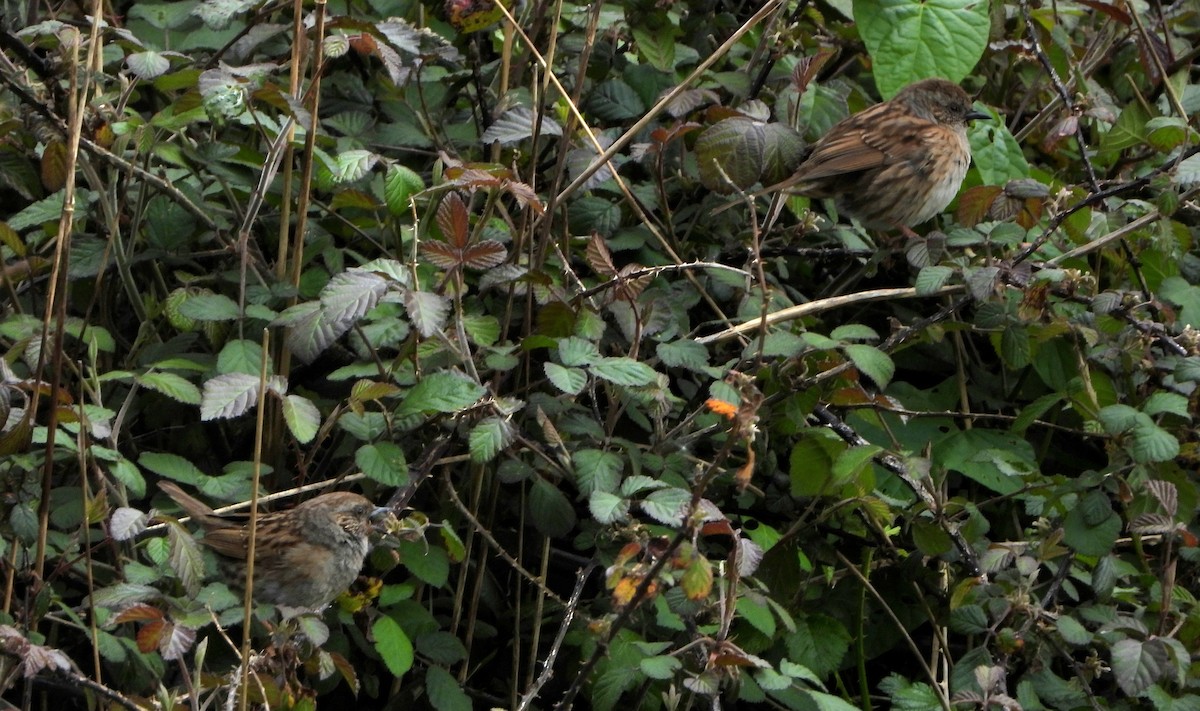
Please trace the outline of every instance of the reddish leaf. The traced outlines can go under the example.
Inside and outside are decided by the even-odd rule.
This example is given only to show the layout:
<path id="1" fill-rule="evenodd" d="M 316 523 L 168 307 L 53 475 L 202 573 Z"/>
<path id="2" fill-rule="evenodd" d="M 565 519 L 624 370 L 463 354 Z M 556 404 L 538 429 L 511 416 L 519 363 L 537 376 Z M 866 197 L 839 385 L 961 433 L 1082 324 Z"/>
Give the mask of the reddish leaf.
<path id="1" fill-rule="evenodd" d="M 445 270 L 456 269 L 462 265 L 463 255 L 461 250 L 439 241 L 428 241 L 421 244 L 421 252 L 427 261 Z"/>
<path id="2" fill-rule="evenodd" d="M 493 240 L 485 240 L 469 247 L 463 252 L 463 263 L 466 268 L 484 270 L 492 268 L 504 262 L 507 257 L 507 249 L 500 243 Z"/>
<path id="3" fill-rule="evenodd" d="M 1002 186 L 976 186 L 960 194 L 956 218 L 961 223 L 966 226 L 972 226 L 984 220 L 987 216 L 990 208 L 1003 191 Z"/>
<path id="4" fill-rule="evenodd" d="M 532 188 L 528 184 L 517 181 L 506 181 L 505 188 L 518 202 L 521 206 L 529 209 L 540 216 L 544 211 L 544 206 Z"/>
<path id="5" fill-rule="evenodd" d="M 143 603 L 139 603 L 131 606 L 122 611 L 115 619 L 114 623 L 119 624 L 132 621 L 162 620 L 164 616 L 161 610 L 152 606 Z"/>
<path id="6" fill-rule="evenodd" d="M 1115 5 L 1099 0 L 1079 0 L 1079 4 L 1092 8 L 1127 26 L 1132 23 L 1132 17 L 1123 9 Z"/>
<path id="7" fill-rule="evenodd" d="M 824 48 L 813 55 L 801 57 L 794 68 L 792 75 L 792 81 L 798 93 L 802 94 L 821 68 L 835 53 L 830 49 Z"/>
<path id="8" fill-rule="evenodd" d="M 610 278 L 616 276 L 617 271 L 612 261 L 610 252 L 602 237 L 594 232 L 588 243 L 585 252 L 585 257 L 592 270 L 602 277 Z"/>
<path id="9" fill-rule="evenodd" d="M 139 629 L 136 637 L 139 650 L 144 653 L 149 653 L 157 649 L 162 640 L 162 636 L 167 625 L 165 621 L 159 620 L 148 623 Z"/>
<path id="10" fill-rule="evenodd" d="M 461 249 L 468 243 L 470 227 L 467 207 L 457 192 L 449 192 L 440 204 L 437 213 L 437 223 L 447 243 Z"/>

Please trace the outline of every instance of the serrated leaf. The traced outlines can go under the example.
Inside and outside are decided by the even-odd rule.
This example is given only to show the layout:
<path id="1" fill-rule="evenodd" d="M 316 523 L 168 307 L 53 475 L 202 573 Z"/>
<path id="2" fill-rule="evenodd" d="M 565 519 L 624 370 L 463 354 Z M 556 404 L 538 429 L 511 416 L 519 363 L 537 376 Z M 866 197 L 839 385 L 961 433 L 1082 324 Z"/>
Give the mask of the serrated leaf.
<path id="1" fill-rule="evenodd" d="M 1131 697 L 1138 696 L 1164 675 L 1170 662 L 1165 646 L 1157 638 L 1144 641 L 1132 639 L 1124 639 L 1116 642 L 1112 649 L 1112 670 L 1118 684 L 1124 693 Z"/>
<path id="2" fill-rule="evenodd" d="M 170 68 L 170 61 L 160 53 L 152 51 L 133 53 L 126 57 L 126 64 L 131 74 L 143 80 L 153 79 L 167 72 Z"/>
<path id="3" fill-rule="evenodd" d="M 425 183 L 419 175 L 407 167 L 398 164 L 394 164 L 389 167 L 384 180 L 384 199 L 390 213 L 397 216 L 409 214 L 411 210 L 410 198 L 425 189 Z"/>
<path id="4" fill-rule="evenodd" d="M 517 106 L 506 112 L 492 123 L 484 133 L 480 140 L 486 144 L 498 141 L 502 145 L 510 145 L 532 137 L 535 129 L 535 115 L 529 107 Z M 537 127 L 541 136 L 561 136 L 563 132 L 561 126 L 549 116 L 542 116 L 541 125 Z"/>
<path id="5" fill-rule="evenodd" d="M 110 519 L 109 530 L 113 539 L 119 541 L 131 540 L 145 530 L 149 518 L 147 514 L 137 509 L 126 507 L 118 507 L 113 513 Z"/>
<path id="6" fill-rule="evenodd" d="M 652 368 L 644 363 L 625 357 L 605 357 L 590 366 L 590 370 L 595 376 L 618 385 L 634 387 L 646 385 L 656 380 L 657 374 Z"/>
<path id="7" fill-rule="evenodd" d="M 623 459 L 615 453 L 594 449 L 584 449 L 572 453 L 572 462 L 575 468 L 577 487 L 581 493 L 588 495 L 595 491 L 614 492 L 620 483 L 620 475 L 623 468 Z"/>
<path id="8" fill-rule="evenodd" d="M 352 269 L 335 275 L 321 291 L 320 300 L 324 321 L 340 335 L 346 331 L 376 305 L 389 286 L 388 281 L 374 272 L 363 269 Z"/>
<path id="9" fill-rule="evenodd" d="M 642 659 L 639 663 L 639 668 L 643 674 L 652 679 L 665 680 L 673 678 L 678 671 L 682 668 L 682 663 L 678 658 L 671 656 L 663 655 Z"/>
<path id="10" fill-rule="evenodd" d="M 935 293 L 945 285 L 953 275 L 954 271 L 951 267 L 943 266 L 926 266 L 919 271 L 915 283 L 915 289 L 919 295 L 927 296 Z"/>
<path id="11" fill-rule="evenodd" d="M 490 417 L 484 419 L 471 429 L 469 436 L 469 448 L 472 462 L 480 463 L 491 461 L 514 441 L 516 436 L 516 429 L 509 419 L 500 417 Z"/>
<path id="12" fill-rule="evenodd" d="M 486 392 L 486 388 L 465 377 L 451 372 L 442 371 L 433 373 L 424 378 L 409 390 L 397 412 L 397 416 L 404 417 L 424 412 L 456 413 L 476 403 Z"/>
<path id="13" fill-rule="evenodd" d="M 210 293 L 189 295 L 179 306 L 179 312 L 182 316 L 199 321 L 228 321 L 238 319 L 241 315 L 237 302 L 222 294 Z"/>
<path id="14" fill-rule="evenodd" d="M 539 477 L 535 479 L 529 495 L 529 508 L 534 526 L 545 536 L 555 538 L 565 536 L 575 527 L 576 517 L 574 509 L 567 497 L 551 483 Z"/>
<path id="15" fill-rule="evenodd" d="M 412 290 L 406 290 L 404 294 L 404 304 L 410 320 L 422 336 L 428 338 L 442 331 L 446 324 L 450 310 L 450 302 L 446 297 L 430 292 L 424 292 Z"/>
<path id="16" fill-rule="evenodd" d="M 683 489 L 673 487 L 655 491 L 648 495 L 640 504 L 643 511 L 655 520 L 666 525 L 675 526 L 682 525 L 683 517 L 688 513 L 687 509 L 693 494 Z"/>
<path id="17" fill-rule="evenodd" d="M 680 586 L 689 600 L 700 600 L 707 597 L 712 588 L 713 578 L 713 570 L 712 565 L 705 556 L 695 555 L 686 569 L 680 581 Z"/>
<path id="18" fill-rule="evenodd" d="M 403 450 L 396 444 L 389 442 L 379 442 L 360 446 L 355 454 L 355 463 L 367 477 L 388 486 L 399 486 L 407 482 L 408 469 L 406 460 Z"/>
<path id="19" fill-rule="evenodd" d="M 147 452 L 139 456 L 138 463 L 156 474 L 185 484 L 198 485 L 204 480 L 208 478 L 208 475 L 186 459 L 177 455 L 167 453 Z"/>
<path id="20" fill-rule="evenodd" d="M 194 384 L 179 376 L 171 373 L 157 372 L 151 372 L 135 377 L 136 382 L 143 386 L 167 396 L 181 403 L 192 405 L 199 405 L 202 399 L 201 392 Z"/>
<path id="21" fill-rule="evenodd" d="M 237 417 L 247 412 L 257 404 L 260 377 L 242 373 L 230 373 L 216 376 L 205 382 L 201 402 L 201 419 L 205 421 Z"/>
<path id="22" fill-rule="evenodd" d="M 393 676 L 402 677 L 411 667 L 414 660 L 414 650 L 411 642 L 398 623 L 390 617 L 385 615 L 378 618 L 371 627 L 372 636 L 376 650 Z"/>
<path id="23" fill-rule="evenodd" d="M 365 177 L 379 160 L 379 156 L 370 151 L 362 149 L 352 149 L 339 154 L 332 171 L 333 180 L 337 183 L 346 183 L 355 181 Z"/>
<path id="24" fill-rule="evenodd" d="M 656 349 L 656 353 L 665 366 L 672 367 L 681 367 L 696 371 L 701 371 L 708 366 L 709 353 L 705 346 L 691 339 L 681 339 L 674 341 L 659 343 Z"/>
<path id="25" fill-rule="evenodd" d="M 471 700 L 463 690 L 457 680 L 445 669 L 439 666 L 430 666 L 426 673 L 426 687 L 431 705 L 438 711 L 472 711 L 473 705 Z"/>
<path id="26" fill-rule="evenodd" d="M 579 394 L 587 384 L 587 374 L 579 368 L 569 368 L 547 361 L 543 366 L 546 376 L 553 385 L 564 392 L 573 395 Z"/>
<path id="27" fill-rule="evenodd" d="M 169 522 L 167 528 L 170 551 L 169 564 L 190 596 L 195 596 L 199 591 L 204 574 L 204 560 L 199 545 L 191 535 L 177 523 Z"/>
<path id="28" fill-rule="evenodd" d="M 282 402 L 282 412 L 286 425 L 298 442 L 306 444 L 312 441 L 319 429 L 321 422 L 321 413 L 313 402 L 302 396 L 292 394 L 286 396 Z"/>
<path id="29" fill-rule="evenodd" d="M 629 500 L 612 493 L 601 491 L 593 491 L 588 499 L 589 511 L 599 524 L 606 525 L 627 521 L 630 505 Z"/>
<path id="30" fill-rule="evenodd" d="M 885 388 L 890 382 L 895 372 L 895 365 L 889 356 L 874 346 L 863 344 L 851 344 L 844 347 L 845 352 L 858 370 L 872 379 L 878 387 Z"/>

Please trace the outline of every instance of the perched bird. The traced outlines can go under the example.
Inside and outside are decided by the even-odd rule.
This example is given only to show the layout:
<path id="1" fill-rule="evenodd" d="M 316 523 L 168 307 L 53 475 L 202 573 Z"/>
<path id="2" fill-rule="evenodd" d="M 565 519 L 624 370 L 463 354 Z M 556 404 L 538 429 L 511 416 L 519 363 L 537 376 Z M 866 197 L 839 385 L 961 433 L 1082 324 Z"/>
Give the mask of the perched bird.
<path id="1" fill-rule="evenodd" d="M 955 83 L 933 77 L 910 84 L 890 99 L 853 115 L 834 125 L 816 144 L 792 176 L 762 192 L 784 191 L 811 197 L 835 199 L 840 212 L 857 219 L 869 229 L 898 229 L 912 237 L 910 228 L 940 213 L 957 194 L 972 159 L 966 134 L 967 122 L 991 117 L 974 109 L 968 94 Z"/>
<path id="2" fill-rule="evenodd" d="M 377 507 L 363 496 L 348 492 L 331 492 L 315 497 L 289 510 L 262 514 L 257 517 L 253 590 L 255 600 L 298 610 L 315 610 L 323 607 L 348 588 L 360 572 L 369 547 L 368 536 L 372 518 L 389 510 Z M 162 481 L 158 486 L 206 531 L 202 542 L 219 554 L 222 571 L 235 583 L 244 583 L 249 532 L 247 515 L 218 515 L 208 506 L 184 492 L 172 482 Z"/>

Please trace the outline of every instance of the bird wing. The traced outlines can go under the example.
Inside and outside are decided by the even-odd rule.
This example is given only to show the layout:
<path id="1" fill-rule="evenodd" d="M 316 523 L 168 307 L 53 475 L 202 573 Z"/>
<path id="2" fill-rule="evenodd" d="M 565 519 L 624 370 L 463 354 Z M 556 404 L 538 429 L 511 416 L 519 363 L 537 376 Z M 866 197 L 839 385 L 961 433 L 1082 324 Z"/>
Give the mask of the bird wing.
<path id="1" fill-rule="evenodd" d="M 247 559 L 247 532 L 239 527 L 228 527 L 208 531 L 199 542 L 211 548 L 219 554 L 234 559 Z M 261 557 L 256 554 L 256 562 Z"/>

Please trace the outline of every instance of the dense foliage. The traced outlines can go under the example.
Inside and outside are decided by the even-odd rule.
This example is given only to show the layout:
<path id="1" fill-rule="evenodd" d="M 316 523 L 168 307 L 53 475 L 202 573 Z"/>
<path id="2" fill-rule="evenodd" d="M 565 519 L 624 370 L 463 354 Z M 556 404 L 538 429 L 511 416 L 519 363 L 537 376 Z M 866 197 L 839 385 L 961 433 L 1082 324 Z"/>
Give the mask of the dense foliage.
<path id="1" fill-rule="evenodd" d="M 1149 708 L 1200 709 L 1197 384 L 1200 380 L 1200 140 L 1196 2 L 918 0 L 523 2 L 379 0 L 263 4 L 242 0 L 88 4 L 30 3 L 5 16 L 0 69 L 0 246 L 5 304 L 0 314 L 4 596 L 0 622 L 0 692 L 18 706 L 199 707 L 243 700 L 272 707 L 525 708 Z M 819 201 L 748 194 L 792 170 L 809 144 L 838 120 L 934 73 L 961 83 L 994 118 L 971 127 L 974 165 L 956 203 L 912 240 L 862 230 Z M 286 507 L 325 482 L 363 493 L 397 511 L 355 586 L 322 614 L 286 619 L 260 605 L 244 656 L 242 601 L 154 483 L 169 478 L 213 504 L 249 503 L 256 482 Z"/>

